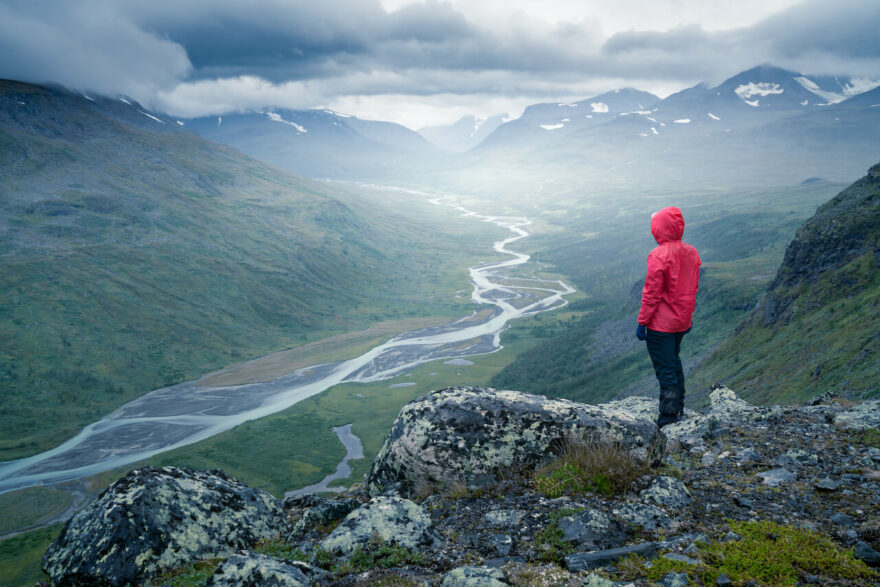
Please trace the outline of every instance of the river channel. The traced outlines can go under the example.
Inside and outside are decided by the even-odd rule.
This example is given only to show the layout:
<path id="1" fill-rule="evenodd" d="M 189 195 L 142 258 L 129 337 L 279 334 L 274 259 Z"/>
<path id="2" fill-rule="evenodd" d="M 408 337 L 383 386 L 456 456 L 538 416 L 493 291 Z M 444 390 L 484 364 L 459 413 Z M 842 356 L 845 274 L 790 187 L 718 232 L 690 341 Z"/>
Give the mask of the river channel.
<path id="1" fill-rule="evenodd" d="M 430 200 L 433 204 L 453 207 L 465 216 L 509 229 L 511 236 L 493 244 L 494 251 L 504 256 L 503 260 L 470 267 L 471 297 L 482 311 L 449 324 L 403 333 L 355 358 L 341 362 L 315 365 L 295 370 L 273 381 L 224 387 L 206 387 L 197 380 L 154 390 L 124 405 L 102 419 L 87 426 L 77 435 L 54 449 L 26 458 L 0 463 L 0 493 L 32 486 L 58 484 L 129 465 L 157 454 L 206 439 L 248 421 L 280 411 L 340 383 L 385 380 L 428 361 L 455 359 L 497 351 L 501 348 L 500 335 L 511 320 L 562 307 L 567 303 L 564 297 L 575 290 L 563 282 L 519 277 L 510 274 L 510 270 L 528 263 L 530 256 L 507 249 L 508 245 L 527 236 L 528 218 L 483 216 L 463 208 L 451 196 Z"/>

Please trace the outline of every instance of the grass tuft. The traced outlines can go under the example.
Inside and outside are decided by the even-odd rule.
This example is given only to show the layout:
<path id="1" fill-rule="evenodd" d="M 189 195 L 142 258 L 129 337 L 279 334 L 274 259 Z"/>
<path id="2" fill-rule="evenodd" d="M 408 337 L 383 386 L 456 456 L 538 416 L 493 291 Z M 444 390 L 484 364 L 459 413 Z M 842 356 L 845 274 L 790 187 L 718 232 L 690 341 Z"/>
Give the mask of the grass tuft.
<path id="1" fill-rule="evenodd" d="M 570 436 L 563 441 L 557 457 L 550 463 L 535 472 L 535 485 L 537 490 L 552 498 L 567 494 L 598 493 L 604 495 L 618 495 L 626 493 L 633 482 L 647 472 L 647 464 L 632 455 L 628 449 L 620 443 L 608 442 L 600 442 L 578 436 Z"/>

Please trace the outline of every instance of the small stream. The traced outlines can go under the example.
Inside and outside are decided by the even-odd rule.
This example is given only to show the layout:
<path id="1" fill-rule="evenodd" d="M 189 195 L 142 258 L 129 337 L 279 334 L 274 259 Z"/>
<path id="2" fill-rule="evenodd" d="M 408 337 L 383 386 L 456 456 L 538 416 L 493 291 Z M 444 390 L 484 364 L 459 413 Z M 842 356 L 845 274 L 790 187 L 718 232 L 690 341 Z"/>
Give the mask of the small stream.
<path id="1" fill-rule="evenodd" d="M 337 467 L 335 472 L 327 476 L 323 480 L 316 484 L 308 486 L 285 493 L 285 497 L 290 497 L 323 492 L 337 492 L 345 491 L 347 487 L 330 487 L 330 483 L 342 479 L 346 479 L 351 476 L 352 471 L 348 461 L 364 458 L 363 446 L 359 438 L 351 432 L 352 423 L 346 425 L 332 428 L 346 450 L 346 455 Z"/>

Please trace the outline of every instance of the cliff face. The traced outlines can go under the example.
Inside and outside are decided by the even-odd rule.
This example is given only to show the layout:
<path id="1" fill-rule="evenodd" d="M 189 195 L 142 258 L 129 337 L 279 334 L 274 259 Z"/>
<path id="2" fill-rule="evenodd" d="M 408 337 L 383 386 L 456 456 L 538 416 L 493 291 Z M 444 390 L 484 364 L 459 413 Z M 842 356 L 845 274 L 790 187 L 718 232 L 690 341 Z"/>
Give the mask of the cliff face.
<path id="1" fill-rule="evenodd" d="M 57 585 L 165 584 L 174 585 L 580 585 L 797 584 L 873 585 L 880 580 L 880 526 L 880 399 L 847 408 L 824 397 L 803 408 L 755 407 L 725 388 L 715 389 L 706 412 L 687 411 L 687 419 L 658 431 L 652 423 L 657 400 L 635 397 L 596 406 L 482 388 L 451 388 L 417 399 L 401 413 L 367 481 L 336 497 L 307 496 L 287 499 L 282 506 L 264 493 L 246 488 L 218 471 L 196 472 L 173 468 L 133 470 L 72 520 L 44 558 L 44 567 Z M 586 483 L 576 482 L 592 451 L 604 450 L 603 458 L 629 459 L 635 473 L 629 483 L 614 485 L 620 473 L 601 459 Z M 560 454 L 572 456 L 572 445 L 547 440 L 571 438 L 572 433 L 591 440 L 580 464 L 560 464 Z M 665 454 L 652 454 L 657 443 L 666 444 Z M 480 454 L 480 464 L 467 460 Z"/>
<path id="2" fill-rule="evenodd" d="M 783 261 L 762 305 L 764 324 L 768 326 L 791 321 L 798 312 L 811 311 L 820 300 L 809 290 L 818 284 L 825 275 L 841 272 L 850 264 L 863 257 L 870 257 L 868 270 L 880 271 L 880 163 L 870 169 L 867 175 L 850 186 L 817 210 L 816 214 L 801 227 L 788 247 Z M 853 296 L 866 284 L 844 274 L 834 279 L 837 296 Z M 797 304 L 800 297 L 805 303 Z"/>
<path id="3" fill-rule="evenodd" d="M 802 401 L 814 395 L 832 390 L 848 397 L 880 397 L 880 321 L 876 320 L 880 312 L 880 167 L 878 163 L 866 175 L 826 203 L 798 230 L 768 291 L 750 318 L 697 369 L 695 382 L 699 387 L 720 381 L 735 388 L 745 397 L 768 403 Z"/>

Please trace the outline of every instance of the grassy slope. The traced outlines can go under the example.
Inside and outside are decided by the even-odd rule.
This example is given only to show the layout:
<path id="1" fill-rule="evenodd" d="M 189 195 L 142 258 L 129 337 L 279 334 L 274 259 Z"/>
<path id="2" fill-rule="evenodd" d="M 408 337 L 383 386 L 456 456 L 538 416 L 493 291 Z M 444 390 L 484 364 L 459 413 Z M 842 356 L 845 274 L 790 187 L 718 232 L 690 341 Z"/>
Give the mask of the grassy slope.
<path id="1" fill-rule="evenodd" d="M 830 390 L 845 396 L 880 396 L 877 380 L 880 373 L 880 325 L 877 320 L 880 307 L 880 166 L 875 166 L 870 173 L 821 207 L 796 235 L 789 248 L 772 287 L 762 304 L 738 332 L 714 353 L 699 369 L 697 380 L 703 383 L 712 380 L 724 381 L 753 401 L 781 403 L 801 401 Z"/>
<path id="2" fill-rule="evenodd" d="M 437 230 L 434 208 L 426 204 L 407 217 L 380 204 L 368 203 L 352 189 L 305 180 L 279 171 L 187 132 L 152 132 L 110 117 L 81 98 L 32 86 L 3 86 L 0 125 L 0 162 L 5 170 L 0 183 L 0 376 L 4 391 L 0 398 L 0 460 L 19 457 L 49 448 L 132 397 L 233 363 L 342 332 L 364 328 L 377 321 L 430 315 L 461 316 L 464 303 L 450 294 L 461 287 L 462 271 L 487 247 L 495 230 L 465 239 L 462 225 Z M 12 109 L 22 99 L 26 113 Z"/>

